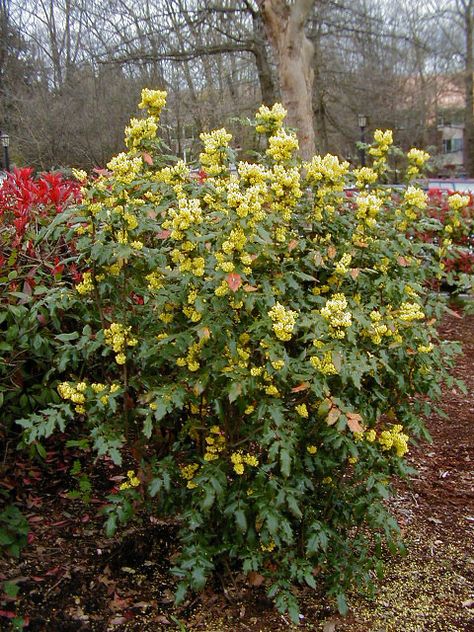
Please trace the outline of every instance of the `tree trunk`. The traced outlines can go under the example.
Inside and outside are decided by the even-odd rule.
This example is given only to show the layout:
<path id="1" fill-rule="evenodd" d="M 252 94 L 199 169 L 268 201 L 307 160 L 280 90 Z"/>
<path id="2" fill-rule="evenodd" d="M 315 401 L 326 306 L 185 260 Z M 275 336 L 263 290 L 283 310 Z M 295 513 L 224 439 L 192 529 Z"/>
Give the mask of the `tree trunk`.
<path id="1" fill-rule="evenodd" d="M 252 12 L 252 21 L 254 40 L 254 45 L 253 49 L 261 92 L 263 105 L 272 106 L 278 98 L 275 87 L 271 67 L 267 55 L 265 35 L 265 30 L 261 13 L 257 12 Z"/>
<path id="2" fill-rule="evenodd" d="M 315 154 L 315 137 L 313 119 L 312 97 L 314 77 L 313 63 L 314 57 L 314 48 L 304 31 L 305 24 L 314 5 L 316 0 L 294 0 L 290 6 L 285 0 L 258 0 L 268 38 L 274 52 L 277 63 L 281 95 L 283 104 L 288 111 L 288 123 L 297 129 L 301 158 L 308 160 Z"/>
<path id="3" fill-rule="evenodd" d="M 473 38 L 473 25 L 472 2 L 469 2 L 465 12 L 466 61 L 465 68 L 465 89 L 466 93 L 465 102 L 465 119 L 464 142 L 464 147 L 465 169 L 469 177 L 474 177 L 474 61 Z"/>

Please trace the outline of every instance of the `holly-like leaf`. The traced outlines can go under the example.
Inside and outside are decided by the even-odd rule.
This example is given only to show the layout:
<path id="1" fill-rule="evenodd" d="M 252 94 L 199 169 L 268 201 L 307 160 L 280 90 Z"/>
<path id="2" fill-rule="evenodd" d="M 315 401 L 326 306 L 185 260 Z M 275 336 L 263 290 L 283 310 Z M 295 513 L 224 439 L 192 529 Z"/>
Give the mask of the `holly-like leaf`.
<path id="1" fill-rule="evenodd" d="M 153 165 L 153 160 L 152 156 L 148 153 L 147 152 L 143 152 L 142 155 L 142 157 L 145 163 L 151 166 Z"/>
<path id="2" fill-rule="evenodd" d="M 231 386 L 229 391 L 229 395 L 228 395 L 230 403 L 234 402 L 240 395 L 242 392 L 242 387 L 241 383 L 233 382 Z"/>
<path id="3" fill-rule="evenodd" d="M 330 245 L 327 250 L 327 254 L 330 259 L 332 259 L 336 256 L 337 252 L 336 248 L 332 245 Z"/>
<path id="4" fill-rule="evenodd" d="M 323 263 L 323 257 L 321 253 L 320 252 L 316 252 L 314 255 L 314 263 L 316 267 L 320 267 Z"/>
<path id="5" fill-rule="evenodd" d="M 310 384 L 307 382 L 303 382 L 297 386 L 292 388 L 291 391 L 291 392 L 296 393 L 306 390 L 310 388 Z"/>
<path id="6" fill-rule="evenodd" d="M 347 420 L 347 424 L 351 431 L 355 433 L 355 432 L 360 433 L 364 430 L 360 423 L 362 419 L 361 415 L 357 413 L 346 413 Z"/>
<path id="7" fill-rule="evenodd" d="M 318 416 L 325 418 L 328 414 L 332 406 L 332 402 L 329 398 L 325 398 L 320 404 L 317 411 Z"/>
<path id="8" fill-rule="evenodd" d="M 210 337 L 210 331 L 208 327 L 203 327 L 198 330 L 198 336 L 200 340 L 208 340 Z"/>
<path id="9" fill-rule="evenodd" d="M 244 284 L 243 290 L 246 292 L 254 292 L 258 291 L 258 287 L 253 286 L 248 284 L 246 284 L 245 286 Z"/>
<path id="10" fill-rule="evenodd" d="M 290 241 L 288 245 L 288 251 L 290 252 L 296 248 L 299 242 L 295 239 L 294 239 Z"/>
<path id="11" fill-rule="evenodd" d="M 236 292 L 241 286 L 242 285 L 242 281 L 241 277 L 238 273 L 232 272 L 227 275 L 226 280 L 227 283 L 232 292 Z"/>
<path id="12" fill-rule="evenodd" d="M 327 416 L 326 421 L 328 425 L 334 425 L 338 420 L 341 415 L 341 411 L 336 407 L 334 406 L 329 412 Z"/>
<path id="13" fill-rule="evenodd" d="M 340 353 L 336 351 L 332 351 L 332 361 L 335 368 L 339 373 L 341 371 L 342 363 L 342 357 Z"/>

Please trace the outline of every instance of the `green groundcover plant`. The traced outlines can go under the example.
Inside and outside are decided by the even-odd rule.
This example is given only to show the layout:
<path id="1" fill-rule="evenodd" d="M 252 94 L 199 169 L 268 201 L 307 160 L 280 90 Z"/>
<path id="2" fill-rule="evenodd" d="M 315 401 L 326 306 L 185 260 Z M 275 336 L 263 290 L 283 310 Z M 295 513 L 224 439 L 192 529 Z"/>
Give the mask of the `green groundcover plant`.
<path id="1" fill-rule="evenodd" d="M 407 155 L 407 187 L 396 201 L 386 185 L 392 133 L 378 130 L 370 147 L 371 167 L 354 169 L 331 154 L 300 163 L 296 135 L 282 125 L 286 113 L 281 105 L 259 108 L 254 125 L 257 133 L 267 138 L 266 151 L 255 163 L 237 162 L 225 129 L 203 133 L 199 171 L 165 156 L 156 132 L 166 93 L 144 89 L 141 105 L 148 117 L 132 120 L 126 130 L 127 151 L 116 156 L 94 181 L 78 171 L 84 203 L 57 216 L 49 230 L 66 230 L 74 241 L 83 278 L 74 286 L 61 289 L 62 310 L 76 316 L 58 340 L 57 371 L 70 377 L 57 386 L 62 402 L 20 421 L 28 444 L 67 427 L 82 437 L 80 442 L 121 464 L 124 451 L 137 460 L 106 509 L 108 533 L 132 517 L 143 503 L 151 511 L 179 520 L 181 551 L 172 571 L 178 579 L 177 600 L 182 600 L 188 590 L 200 591 L 214 573 L 258 574 L 279 610 L 299 620 L 295 586 L 324 584 L 342 612 L 346 611 L 345 592 L 352 586 L 369 586 L 387 545 L 393 551 L 401 546 L 398 528 L 386 505 L 392 476 L 410 473 L 405 458 L 411 440 L 427 436 L 421 418 L 440 394 L 457 346 L 440 340 L 435 326 L 443 308 L 424 283 L 440 273 L 435 246 L 415 238 L 426 230 L 444 233 L 440 220 L 424 217 L 428 196 L 409 181 L 417 177 L 429 156 L 413 148 Z M 459 195 L 449 198 L 454 217 L 467 201 Z"/>

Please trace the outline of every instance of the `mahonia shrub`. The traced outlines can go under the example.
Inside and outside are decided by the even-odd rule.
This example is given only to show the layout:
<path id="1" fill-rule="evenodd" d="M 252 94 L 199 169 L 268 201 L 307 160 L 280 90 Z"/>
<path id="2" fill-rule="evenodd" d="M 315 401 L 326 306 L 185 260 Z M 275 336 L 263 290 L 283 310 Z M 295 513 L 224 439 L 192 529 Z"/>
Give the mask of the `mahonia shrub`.
<path id="1" fill-rule="evenodd" d="M 393 551 L 400 546 L 399 530 L 384 501 L 391 495 L 391 477 L 411 472 L 405 460 L 411 440 L 427 435 L 421 420 L 440 390 L 456 348 L 438 337 L 435 323 L 443 310 L 424 282 L 437 273 L 436 247 L 415 238 L 423 229 L 426 194 L 411 184 L 396 202 L 389 188 L 377 184 L 385 179 L 392 134 L 378 130 L 369 151 L 373 165 L 355 170 L 332 154 L 300 164 L 296 134 L 283 126 L 285 111 L 281 105 L 259 108 L 255 131 L 268 137 L 267 150 L 257 163 L 235 162 L 230 135 L 224 128 L 203 134 L 199 171 L 178 160 L 166 165 L 156 133 L 166 93 L 144 89 L 140 106 L 148 111 L 145 119 L 133 119 L 126 131 L 127 150 L 112 159 L 97 178 L 87 183 L 83 173 L 83 205 L 65 214 L 84 274 L 69 295 L 69 310 L 82 314 L 82 326 L 62 340 L 61 355 L 71 375 L 57 387 L 63 402 L 42 416 L 22 420 L 27 442 L 40 439 L 71 418 L 100 456 L 106 454 L 121 464 L 124 451 L 136 459 L 106 511 L 108 533 L 132 516 L 142 500 L 150 510 L 179 520 L 181 549 L 172 572 L 178 577 L 177 600 L 182 600 L 187 590 L 199 591 L 214 572 L 258 574 L 278 608 L 298 620 L 295 586 L 324 584 L 345 612 L 345 592 L 354 584 L 364 586 L 379 567 L 386 543 Z M 414 149 L 408 154 L 409 178 L 417 178 L 427 155 Z"/>

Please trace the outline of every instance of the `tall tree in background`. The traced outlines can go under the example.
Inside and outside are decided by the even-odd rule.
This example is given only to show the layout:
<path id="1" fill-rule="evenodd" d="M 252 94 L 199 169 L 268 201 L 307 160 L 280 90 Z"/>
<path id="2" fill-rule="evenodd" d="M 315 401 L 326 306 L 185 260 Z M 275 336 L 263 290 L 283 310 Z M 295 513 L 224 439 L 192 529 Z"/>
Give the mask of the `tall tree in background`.
<path id="1" fill-rule="evenodd" d="M 313 93 L 314 71 L 313 65 L 314 57 L 314 46 L 305 34 L 305 26 L 315 4 L 315 0 L 295 0 L 290 3 L 285 0 L 257 0 L 263 19 L 268 37 L 272 47 L 277 62 L 279 83 L 282 101 L 288 112 L 288 123 L 296 128 L 300 145 L 300 152 L 303 158 L 310 159 L 315 153 L 315 137 L 313 119 L 313 107 L 312 103 Z"/>
<path id="2" fill-rule="evenodd" d="M 468 81 L 466 111 L 466 150 L 474 144 L 474 126 L 468 121 L 472 108 L 472 53 L 473 0 L 141 0 L 37 0 L 0 0 L 0 106 L 11 118 L 13 160 L 46 168 L 62 163 L 86 167 L 103 162 L 124 147 L 121 131 L 143 86 L 168 89 L 170 106 L 163 115 L 162 135 L 172 151 L 191 159 L 199 153 L 199 131 L 226 125 L 244 152 L 255 144 L 251 127 L 240 124 L 263 102 L 269 105 L 280 99 L 289 111 L 289 123 L 297 129 L 304 158 L 314 153 L 314 125 L 317 131 L 317 149 L 356 159 L 355 144 L 358 139 L 357 113 L 368 114 L 372 127 L 393 128 L 404 147 L 412 143 L 433 144 L 439 139 L 435 123 L 437 76 Z"/>

